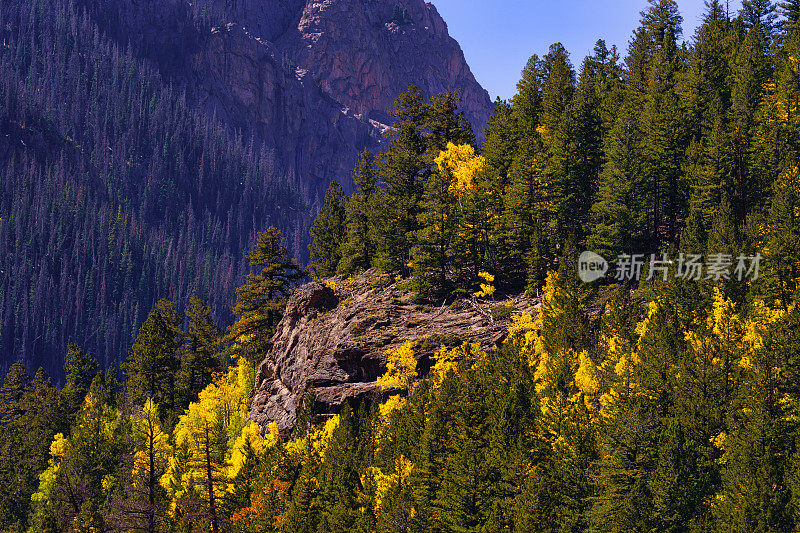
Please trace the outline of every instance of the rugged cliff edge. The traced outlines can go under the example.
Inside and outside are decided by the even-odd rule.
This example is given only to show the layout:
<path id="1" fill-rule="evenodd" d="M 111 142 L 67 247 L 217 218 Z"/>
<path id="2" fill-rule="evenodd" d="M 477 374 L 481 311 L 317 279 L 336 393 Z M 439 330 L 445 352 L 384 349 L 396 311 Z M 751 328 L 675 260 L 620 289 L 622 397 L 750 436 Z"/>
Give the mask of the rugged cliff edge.
<path id="1" fill-rule="evenodd" d="M 495 302 L 458 301 L 449 305 L 431 306 L 412 303 L 412 295 L 407 282 L 397 282 L 390 276 L 372 270 L 354 278 L 345 279 L 338 277 L 322 282 L 312 282 L 299 288 L 288 303 L 284 315 L 271 342 L 271 349 L 258 369 L 250 417 L 264 429 L 274 420 L 283 434 L 289 433 L 296 421 L 298 410 L 307 390 L 313 386 L 318 407 L 324 412 L 333 413 L 348 399 L 381 399 L 384 394 L 376 380 L 385 370 L 387 349 L 399 347 L 407 341 L 416 341 L 415 353 L 421 375 L 425 375 L 431 366 L 431 356 L 443 345 L 453 346 L 468 342 L 479 342 L 484 350 L 494 350 L 503 340 L 512 316 L 532 308 L 535 302 L 523 297 Z"/>
<path id="2" fill-rule="evenodd" d="M 481 143 L 493 106 L 488 93 L 476 81 L 457 42 L 449 36 L 446 24 L 433 5 L 419 0 L 212 0 L 199 5 L 181 0 L 167 0 L 156 5 L 143 0 L 121 0 L 113 5 L 114 16 L 107 15 L 112 33 L 131 44 L 138 53 L 156 64 L 165 76 L 186 91 L 188 98 L 235 129 L 262 141 L 275 154 L 276 174 L 301 183 L 312 203 L 320 201 L 331 179 L 339 180 L 347 190 L 357 154 L 366 146 L 376 151 L 391 120 L 389 114 L 396 96 L 413 84 L 419 87 L 426 97 L 448 90 L 460 91 L 463 110 Z M 193 25 L 191 13 L 199 9 L 212 26 L 210 35 Z"/>

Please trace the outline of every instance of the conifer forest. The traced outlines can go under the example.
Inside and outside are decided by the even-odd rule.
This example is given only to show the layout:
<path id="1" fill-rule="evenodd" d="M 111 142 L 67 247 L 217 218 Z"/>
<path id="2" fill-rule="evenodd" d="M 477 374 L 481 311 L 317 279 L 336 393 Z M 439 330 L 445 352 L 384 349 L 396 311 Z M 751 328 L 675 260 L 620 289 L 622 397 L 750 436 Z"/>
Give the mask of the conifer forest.
<path id="1" fill-rule="evenodd" d="M 495 101 L 486 132 L 474 131 L 457 89 L 430 94 L 413 85 L 396 97 L 382 141 L 361 150 L 347 183 L 332 181 L 323 196 L 299 175 L 282 171 L 277 155 L 257 134 L 229 127 L 202 106 L 203 100 L 153 52 L 153 42 L 125 27 L 132 0 L 0 0 L 0 377 L 0 532 L 363 532 L 793 532 L 800 524 L 800 0 L 744 0 L 736 12 L 720 0 L 706 0 L 701 24 L 689 35 L 675 0 L 647 1 L 624 50 L 598 40 L 591 55 L 577 59 L 559 42 L 525 64 L 512 99 Z M 491 347 L 458 335 L 418 338 L 383 350 L 373 394 L 339 398 L 333 410 L 309 386 L 298 399 L 292 427 L 250 416 L 258 385 L 275 374 L 275 341 L 314 318 L 288 313 L 287 304 L 310 282 L 339 297 L 343 306 L 360 297 L 346 289 L 367 272 L 374 292 L 401 286 L 412 298 L 392 303 L 434 316 L 465 308 L 489 324 L 503 324 L 503 336 Z M 238 2 L 149 1 L 166 25 L 178 14 L 184 43 L 199 42 L 221 27 Z M 381 23 L 394 32 L 411 32 L 419 21 L 414 2 L 390 3 Z M 386 339 L 401 335 L 387 319 Z M 299 364 L 296 373 L 322 372 Z"/>

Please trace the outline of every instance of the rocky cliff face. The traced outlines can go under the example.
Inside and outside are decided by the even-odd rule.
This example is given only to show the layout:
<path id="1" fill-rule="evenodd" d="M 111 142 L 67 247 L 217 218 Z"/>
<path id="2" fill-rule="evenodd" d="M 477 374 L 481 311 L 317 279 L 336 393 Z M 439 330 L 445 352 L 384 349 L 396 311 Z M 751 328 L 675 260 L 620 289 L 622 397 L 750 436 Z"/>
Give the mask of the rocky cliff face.
<path id="1" fill-rule="evenodd" d="M 355 113 L 383 122 L 389 120 L 386 111 L 391 109 L 394 97 L 412 84 L 421 88 L 427 96 L 448 90 L 459 90 L 462 97 L 462 108 L 481 142 L 492 106 L 487 93 L 475 80 L 456 41 L 449 37 L 447 27 L 433 4 L 417 0 L 382 0 L 366 2 L 362 0 L 317 0 L 307 2 L 296 30 L 286 33 L 280 40 L 301 68 L 320 81 L 323 91 Z M 398 8 L 402 10 L 402 20 L 395 19 Z"/>
<path id="2" fill-rule="evenodd" d="M 432 4 L 417 0 L 214 0 L 202 5 L 176 0 L 166 0 L 156 8 L 147 0 L 124 0 L 118 3 L 115 30 L 186 90 L 187 96 L 234 128 L 263 141 L 276 155 L 277 173 L 308 186 L 320 196 L 332 178 L 340 181 L 347 190 L 357 153 L 366 146 L 376 150 L 391 119 L 388 114 L 396 96 L 413 84 L 421 88 L 426 97 L 447 90 L 460 90 L 463 109 L 481 143 L 493 107 L 488 94 L 475 80 L 456 41 L 449 37 L 446 24 Z M 213 27 L 209 36 L 190 21 L 208 19 Z M 399 9 L 402 20 L 395 19 Z"/>
<path id="3" fill-rule="evenodd" d="M 192 56 L 191 86 L 194 97 L 207 113 L 216 115 L 233 127 L 262 141 L 275 155 L 277 173 L 306 189 L 312 201 L 321 197 L 332 179 L 337 179 L 346 186 L 353 169 L 357 153 L 366 146 L 376 150 L 382 138 L 380 129 L 371 123 L 360 120 L 320 89 L 316 80 L 295 67 L 290 57 L 271 42 L 257 38 L 242 27 L 231 23 L 214 29 L 202 48 Z"/>
<path id="4" fill-rule="evenodd" d="M 464 114 L 471 122 L 480 143 L 493 108 L 488 93 L 475 80 L 456 41 L 449 37 L 446 25 L 434 6 L 421 0 L 206 0 L 197 3 L 186 0 L 120 0 L 97 2 L 77 0 L 93 13 L 104 31 L 154 65 L 192 105 L 267 149 L 275 162 L 266 179 L 281 179 L 295 190 L 301 206 L 276 225 L 295 228 L 289 236 L 290 248 L 301 260 L 307 257 L 308 231 L 331 180 L 338 180 L 347 192 L 352 192 L 352 172 L 359 152 L 367 147 L 377 152 L 392 121 L 389 112 L 397 95 L 413 84 L 421 88 L 426 97 L 448 90 L 460 90 Z"/>
<path id="5" fill-rule="evenodd" d="M 433 4 L 418 0 L 240 0 L 233 3 L 221 0 L 215 0 L 215 6 L 233 22 L 242 26 L 255 38 L 274 43 L 304 75 L 308 73 L 321 90 L 350 113 L 386 123 L 395 96 L 414 83 L 428 96 L 447 90 L 460 90 L 463 100 L 463 110 L 472 123 L 477 136 L 482 139 L 492 106 L 488 95 L 475 80 L 456 41 L 449 36 L 446 24 Z M 399 9 L 401 18 L 395 18 Z"/>
<path id="6" fill-rule="evenodd" d="M 485 350 L 495 349 L 504 338 L 512 315 L 532 308 L 534 301 L 524 298 L 481 304 L 466 301 L 435 307 L 411 303 L 412 293 L 404 282 L 397 283 L 389 276 L 372 271 L 351 279 L 334 278 L 324 283 L 313 282 L 300 288 L 290 300 L 271 343 L 271 350 L 258 369 L 250 417 L 264 429 L 274 420 L 285 435 L 294 427 L 301 402 L 309 388 L 313 387 L 318 406 L 323 412 L 334 413 L 348 399 L 381 399 L 385 393 L 377 384 L 377 379 L 385 370 L 387 350 L 414 340 L 419 372 L 424 376 L 430 368 L 432 355 L 443 345 L 454 346 L 466 342 L 479 342 Z"/>

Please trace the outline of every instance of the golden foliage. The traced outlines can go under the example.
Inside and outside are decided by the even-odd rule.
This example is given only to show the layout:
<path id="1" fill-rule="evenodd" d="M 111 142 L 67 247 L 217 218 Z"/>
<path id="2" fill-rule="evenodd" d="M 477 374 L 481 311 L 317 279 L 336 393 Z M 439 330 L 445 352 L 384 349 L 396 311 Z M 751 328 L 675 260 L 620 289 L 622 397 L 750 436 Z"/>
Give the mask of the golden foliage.
<path id="1" fill-rule="evenodd" d="M 408 401 L 399 394 L 396 394 L 389 397 L 386 401 L 379 405 L 379 420 L 376 429 L 376 436 L 379 437 L 382 435 L 389 423 L 392 412 L 402 410 L 406 405 Z"/>
<path id="2" fill-rule="evenodd" d="M 133 485 L 137 488 L 145 488 L 149 480 L 153 477 L 159 478 L 167 468 L 172 454 L 172 448 L 169 443 L 169 435 L 162 431 L 159 422 L 157 405 L 149 398 L 141 410 L 133 413 L 132 420 L 132 433 L 136 450 L 134 454 L 134 462 L 132 473 Z M 152 454 L 154 471 L 150 471 L 150 460 Z"/>
<path id="3" fill-rule="evenodd" d="M 378 513 L 383 502 L 390 490 L 395 490 L 402 487 L 407 484 L 407 481 L 413 470 L 414 465 L 401 454 L 395 461 L 393 472 L 387 474 L 377 467 L 370 467 L 366 475 L 371 477 L 375 484 L 376 489 L 375 500 L 375 509 Z"/>
<path id="4" fill-rule="evenodd" d="M 458 362 L 465 356 L 465 347 L 461 346 L 450 349 L 443 345 L 439 349 L 434 355 L 435 364 L 431 370 L 430 377 L 435 388 L 441 384 L 447 374 L 452 371 L 455 372 L 458 368 Z M 472 348 L 477 351 L 479 348 L 479 344 L 474 344 Z"/>
<path id="5" fill-rule="evenodd" d="M 414 353 L 415 342 L 411 341 L 407 341 L 404 345 L 399 348 L 387 350 L 386 354 L 387 358 L 387 368 L 386 373 L 378 378 L 378 384 L 384 389 L 400 389 L 409 390 L 413 381 L 418 376 L 417 371 L 417 363 Z"/>
<path id="6" fill-rule="evenodd" d="M 583 351 L 579 356 L 578 365 L 578 369 L 575 375 L 575 383 L 577 388 L 581 391 L 587 410 L 593 410 L 593 401 L 600 389 L 596 368 L 594 364 L 586 351 Z"/>
<path id="7" fill-rule="evenodd" d="M 445 176 L 450 176 L 452 180 L 450 188 L 452 192 L 460 192 L 472 189 L 474 185 L 474 176 L 484 168 L 486 161 L 483 156 L 476 156 L 474 147 L 468 144 L 460 145 L 456 145 L 452 143 L 448 143 L 447 148 L 441 152 L 434 160 L 440 173 Z"/>
<path id="8" fill-rule="evenodd" d="M 232 447 L 243 433 L 249 413 L 247 402 L 253 386 L 253 367 L 244 357 L 240 357 L 236 366 L 231 367 L 227 373 L 216 375 L 214 381 L 198 394 L 198 402 L 192 402 L 174 429 L 175 452 L 170 458 L 168 468 L 159 481 L 171 499 L 170 510 L 174 517 L 188 490 L 198 490 L 208 498 L 208 473 L 212 475 L 212 489 L 220 496 L 230 490 L 227 474 L 233 465 L 225 465 L 225 458 L 229 456 Z M 245 438 L 255 439 L 252 426 Z"/>
<path id="9" fill-rule="evenodd" d="M 495 276 L 487 272 L 481 272 L 477 275 L 485 282 L 480 283 L 480 291 L 474 293 L 474 296 L 481 298 L 486 298 L 491 297 L 494 293 L 496 289 L 492 284 L 495 280 Z"/>
<path id="10" fill-rule="evenodd" d="M 275 445 L 280 439 L 277 424 L 273 421 L 269 426 L 269 432 L 266 436 L 262 436 L 259 426 L 251 420 L 244 427 L 238 437 L 236 437 L 227 466 L 227 477 L 232 480 L 237 476 L 246 463 L 248 450 L 251 450 L 258 455 L 263 455 L 267 449 Z M 232 484 L 228 490 L 233 491 Z"/>
<path id="11" fill-rule="evenodd" d="M 320 460 L 324 459 L 326 450 L 332 436 L 333 432 L 338 426 L 340 422 L 339 414 L 330 418 L 320 427 L 316 429 L 307 436 L 288 443 L 286 448 L 288 452 L 303 457 L 304 462 L 306 452 L 312 453 Z"/>

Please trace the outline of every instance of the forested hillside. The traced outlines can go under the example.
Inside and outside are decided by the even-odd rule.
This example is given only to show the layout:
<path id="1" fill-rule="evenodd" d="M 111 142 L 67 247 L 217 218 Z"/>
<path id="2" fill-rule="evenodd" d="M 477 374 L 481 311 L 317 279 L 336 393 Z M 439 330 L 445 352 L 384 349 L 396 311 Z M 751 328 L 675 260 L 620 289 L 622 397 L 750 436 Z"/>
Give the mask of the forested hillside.
<path id="1" fill-rule="evenodd" d="M 105 369 L 119 364 L 150 308 L 164 296 L 183 308 L 193 293 L 203 297 L 220 323 L 230 324 L 234 289 L 248 269 L 243 256 L 258 232 L 273 224 L 281 228 L 293 256 L 307 261 L 308 230 L 331 178 L 348 181 L 358 152 L 365 146 L 379 147 L 385 127 L 369 117 L 387 118 L 388 102 L 419 75 L 394 62 L 394 56 L 422 43 L 430 53 L 415 58 L 421 64 L 448 65 L 422 80 L 427 88 L 458 87 L 469 97 L 467 113 L 484 125 L 492 106 L 434 8 L 420 2 L 408 7 L 402 28 L 391 22 L 392 5 L 369 4 L 354 21 L 368 20 L 358 42 L 350 42 L 337 30 L 335 10 L 349 9 L 341 0 L 318 11 L 313 2 L 237 2 L 12 0 L 0 5 L 0 66 L 3 74 L 0 111 L 0 166 L 3 176 L 0 204 L 0 367 L 4 371 L 19 359 L 32 371 L 41 365 L 60 383 L 67 343 L 78 342 L 96 355 Z M 366 79 L 342 75 L 342 59 L 334 70 L 327 58 L 360 56 Z M 315 35 L 330 35 L 318 43 L 302 44 L 310 38 L 303 17 L 306 10 L 317 12 Z M 373 46 L 379 38 L 386 53 L 372 58 L 350 47 Z"/>
<path id="2" fill-rule="evenodd" d="M 62 358 L 68 342 L 79 337 L 106 368 L 118 363 L 129 347 L 136 329 L 159 296 L 168 295 L 184 303 L 195 292 L 213 297 L 210 304 L 219 318 L 229 316 L 230 297 L 246 267 L 240 259 L 258 228 L 286 223 L 295 231 L 302 220 L 282 217 L 279 210 L 305 209 L 300 192 L 276 175 L 271 155 L 230 136 L 223 126 L 187 106 L 184 96 L 165 83 L 153 68 L 105 37 L 83 9 L 70 1 L 3 2 L 0 12 L 1 126 L 2 194 L 0 198 L 0 268 L 4 273 L 0 287 L 1 351 L 6 369 L 16 358 L 59 377 Z"/>
<path id="3" fill-rule="evenodd" d="M 480 291 L 481 271 L 495 276 L 497 285 L 511 291 L 540 288 L 570 242 L 614 260 L 621 254 L 656 254 L 733 255 L 762 253 L 771 269 L 766 282 L 773 296 L 790 299 L 798 271 L 793 211 L 797 184 L 798 115 L 798 61 L 800 4 L 752 1 L 732 20 L 719 2 L 709 2 L 704 23 L 687 43 L 681 43 L 682 19 L 674 2 L 651 2 L 631 40 L 625 59 L 598 40 L 594 54 L 582 60 L 577 70 L 563 46 L 556 42 L 543 57 L 531 56 L 518 85 L 518 94 L 509 102 L 498 102 L 482 152 L 474 148 L 472 135 L 452 95 L 441 95 L 425 103 L 419 91 L 409 91 L 398 99 L 399 120 L 393 143 L 382 155 L 363 153 L 355 175 L 358 192 L 346 199 L 337 183 L 332 185 L 313 231 L 312 268 L 318 275 L 346 274 L 376 266 L 410 275 L 421 294 L 430 298 Z M 725 289 L 743 296 L 746 286 L 725 282 Z"/>
<path id="4" fill-rule="evenodd" d="M 281 427 L 250 412 L 256 382 L 281 382 L 280 372 L 337 373 L 335 383 L 364 384 L 338 367 L 270 365 L 276 328 L 301 351 L 293 328 L 305 318 L 284 307 L 304 275 L 277 228 L 270 228 L 223 250 L 249 272 L 237 288 L 233 327 L 223 330 L 204 301 L 157 301 L 131 343 L 120 375 L 103 370 L 92 350 L 69 346 L 60 390 L 42 369 L 32 377 L 20 362 L 11 367 L 0 390 L 0 527 L 9 531 L 469 532 L 522 531 L 800 531 L 800 259 L 800 120 L 800 1 L 746 0 L 737 14 L 710 0 L 700 29 L 682 43 L 682 20 L 674 0 L 650 0 L 624 56 L 601 41 L 577 69 L 561 44 L 529 60 L 512 101 L 498 103 L 481 148 L 452 91 L 429 97 L 413 86 L 397 98 L 387 145 L 380 153 L 363 152 L 353 174 L 356 190 L 350 197 L 334 182 L 312 227 L 310 273 L 343 310 L 356 299 L 351 278 L 372 267 L 384 271 L 369 287 L 396 306 L 413 306 L 417 317 L 471 305 L 474 321 L 511 323 L 495 351 L 450 335 L 405 341 L 384 353 L 373 399 L 340 397 L 340 413 L 321 412 L 312 387 L 297 400 L 274 393 L 297 408 Z M 195 220 L 171 211 L 170 194 L 184 186 L 179 169 L 209 164 L 190 147 L 226 146 L 208 174 L 211 188 L 233 168 L 246 177 L 263 170 L 266 158 L 215 136 L 213 126 L 190 114 L 184 120 L 203 133 L 178 143 L 107 144 L 103 131 L 164 110 L 154 129 L 182 118 L 174 99 L 140 98 L 138 79 L 112 93 L 85 99 L 86 131 L 54 136 L 63 107 L 23 108 L 7 95 L 3 117 L 27 116 L 5 140 L 9 164 L 31 169 L 5 186 L 33 187 L 47 216 L 0 221 L 30 277 L 50 267 L 45 243 L 14 240 L 27 223 L 51 226 L 88 219 L 87 211 L 115 198 L 93 247 L 69 243 L 68 253 L 105 262 L 122 228 L 163 228 L 177 220 L 176 246 L 195 235 L 198 258 L 215 243 L 214 202 Z M 171 169 L 173 189 L 108 187 L 97 199 L 70 185 L 69 177 L 89 163 L 133 173 L 142 150 Z M 6 69 L 22 88 L 67 80 L 25 61 L 28 39 L 8 39 L 3 58 L 27 67 Z M 612 262 L 610 274 L 589 284 L 579 280 L 581 250 L 594 250 Z M 159 282 L 195 289 L 169 268 L 190 268 L 192 263 L 171 262 L 167 245 Z M 94 106 L 117 93 L 128 94 L 130 114 L 108 114 Z M 381 328 L 389 340 L 401 338 L 393 321 L 377 319 L 365 329 L 347 331 L 351 339 Z M 217 196 L 237 213 L 252 197 L 225 190 Z M 538 303 L 530 313 L 505 303 L 523 292 Z M 84 298 L 96 298 L 108 284 L 78 280 Z M 56 298 L 48 284 L 19 298 Z M 51 149 L 21 153 L 15 145 L 60 147 L 54 162 Z M 128 214 L 124 202 L 133 197 L 148 209 Z M 157 237 L 140 229 L 142 250 Z M 25 15 L 33 28 L 51 15 Z M 30 97 L 51 101 L 45 88 Z M 430 357 L 430 339 L 442 341 Z"/>

